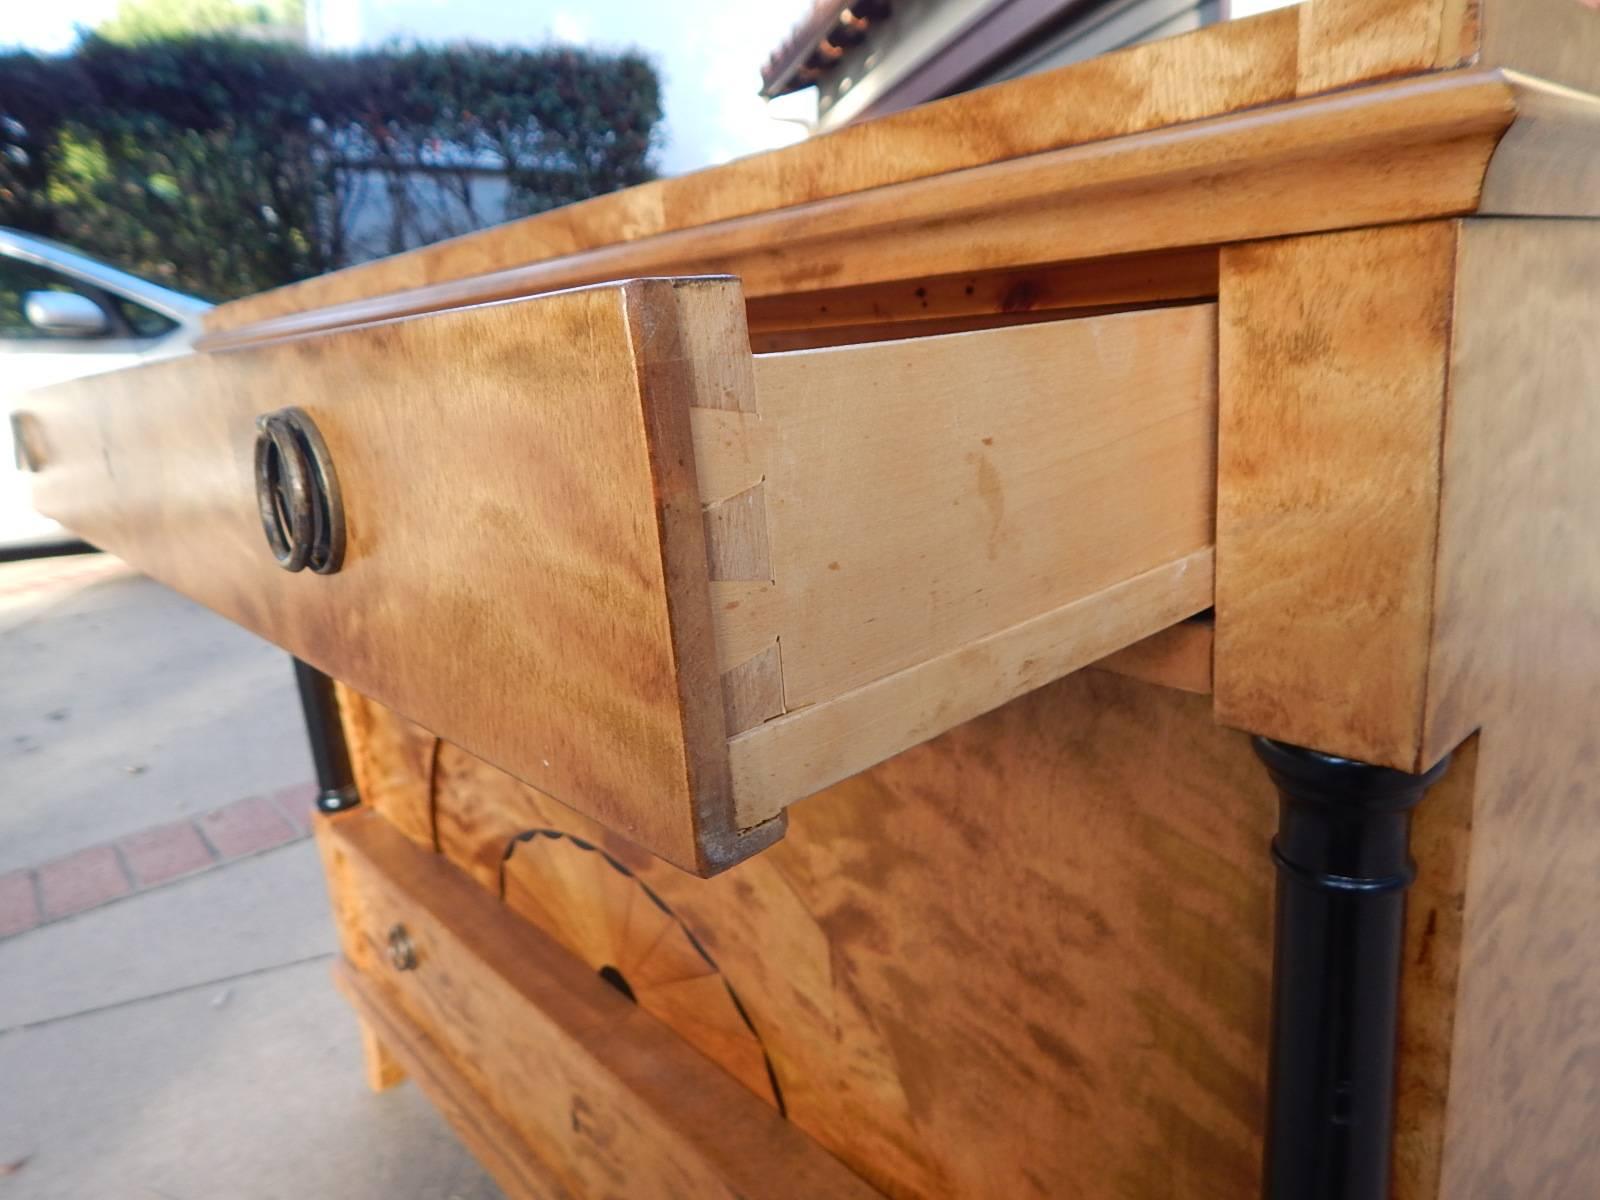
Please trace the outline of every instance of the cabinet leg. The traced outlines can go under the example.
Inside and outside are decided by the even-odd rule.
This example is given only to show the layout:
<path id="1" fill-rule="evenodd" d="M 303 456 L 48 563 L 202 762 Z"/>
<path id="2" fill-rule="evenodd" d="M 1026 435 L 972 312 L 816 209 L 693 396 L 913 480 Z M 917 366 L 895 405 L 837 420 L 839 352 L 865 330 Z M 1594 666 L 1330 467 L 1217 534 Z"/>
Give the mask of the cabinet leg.
<path id="1" fill-rule="evenodd" d="M 355 786 L 332 679 L 297 658 L 292 660 L 318 786 L 317 809 L 327 813 L 341 812 L 354 807 L 360 802 Z"/>
<path id="2" fill-rule="evenodd" d="M 361 1017 L 357 1017 L 360 1033 L 364 1076 L 369 1087 L 375 1093 L 385 1091 L 403 1082 L 406 1077 L 405 1069 L 392 1055 L 368 1022 Z"/>
<path id="3" fill-rule="evenodd" d="M 1411 813 L 1428 787 L 1444 773 L 1448 760 L 1417 776 L 1257 738 L 1254 743 L 1280 794 L 1279 827 L 1272 851 L 1278 874 L 1268 1101 L 1263 1184 L 1264 1200 L 1386 1200 L 1389 1190 L 1396 1063 L 1397 1018 L 1406 892 L 1416 873 L 1409 851 Z"/>

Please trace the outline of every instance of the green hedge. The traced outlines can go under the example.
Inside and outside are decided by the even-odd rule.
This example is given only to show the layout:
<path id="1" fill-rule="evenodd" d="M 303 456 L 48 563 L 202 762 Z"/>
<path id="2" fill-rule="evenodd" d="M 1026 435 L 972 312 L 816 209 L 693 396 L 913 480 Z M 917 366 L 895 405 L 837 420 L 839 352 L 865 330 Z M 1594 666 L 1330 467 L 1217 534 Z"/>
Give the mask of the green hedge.
<path id="1" fill-rule="evenodd" d="M 450 205 L 457 232 L 483 223 L 461 200 L 472 162 L 504 162 L 517 211 L 534 212 L 650 179 L 660 109 L 659 84 L 651 64 L 636 54 L 605 55 L 565 48 L 530 50 L 464 46 L 400 48 L 333 56 L 293 46 L 220 37 L 155 40 L 128 46 L 89 36 L 69 55 L 0 54 L 0 224 L 59 238 L 133 270 L 215 299 L 239 296 L 335 268 L 350 261 L 351 162 L 363 164 L 362 180 L 380 180 L 397 210 L 406 204 Z M 419 160 L 442 169 L 416 171 Z"/>

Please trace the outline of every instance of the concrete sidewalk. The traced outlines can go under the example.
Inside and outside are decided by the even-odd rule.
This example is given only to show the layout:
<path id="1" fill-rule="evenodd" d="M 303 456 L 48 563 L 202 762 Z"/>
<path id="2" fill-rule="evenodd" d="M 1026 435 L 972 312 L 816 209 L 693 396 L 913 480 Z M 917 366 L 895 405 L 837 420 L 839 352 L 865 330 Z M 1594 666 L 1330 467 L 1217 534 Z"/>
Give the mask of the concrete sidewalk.
<path id="1" fill-rule="evenodd" d="M 500 1195 L 413 1086 L 373 1097 L 362 1084 L 355 1022 L 328 979 L 335 948 L 319 867 L 303 821 L 311 774 L 287 656 L 102 556 L 0 565 L 0 1020 L 0 1200 L 377 1197 L 484 1200 Z"/>

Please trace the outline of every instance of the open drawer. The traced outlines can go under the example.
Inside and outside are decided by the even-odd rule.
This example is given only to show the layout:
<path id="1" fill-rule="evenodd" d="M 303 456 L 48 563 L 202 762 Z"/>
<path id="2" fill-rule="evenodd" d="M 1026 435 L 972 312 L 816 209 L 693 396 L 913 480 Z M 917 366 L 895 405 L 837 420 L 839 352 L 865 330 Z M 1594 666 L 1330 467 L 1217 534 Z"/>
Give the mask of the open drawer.
<path id="1" fill-rule="evenodd" d="M 686 868 L 707 873 L 779 837 L 786 805 L 1211 605 L 1216 397 L 1215 306 L 1200 304 L 841 348 L 752 356 L 736 280 L 633 280 L 436 313 L 160 363 L 31 394 L 13 420 L 39 508 L 81 535 L 450 740 Z"/>

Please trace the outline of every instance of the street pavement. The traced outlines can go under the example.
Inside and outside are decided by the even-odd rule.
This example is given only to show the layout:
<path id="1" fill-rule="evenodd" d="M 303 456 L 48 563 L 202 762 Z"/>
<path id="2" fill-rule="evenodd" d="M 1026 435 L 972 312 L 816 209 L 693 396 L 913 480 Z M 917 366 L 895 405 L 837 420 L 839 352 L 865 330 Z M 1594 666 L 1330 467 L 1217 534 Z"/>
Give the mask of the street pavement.
<path id="1" fill-rule="evenodd" d="M 362 1082 L 356 1024 L 328 975 L 336 948 L 316 852 L 306 833 L 312 776 L 287 656 L 105 556 L 89 555 L 0 565 L 0 1200 L 319 1200 L 493 1200 L 499 1193 L 412 1084 L 373 1096 Z"/>

